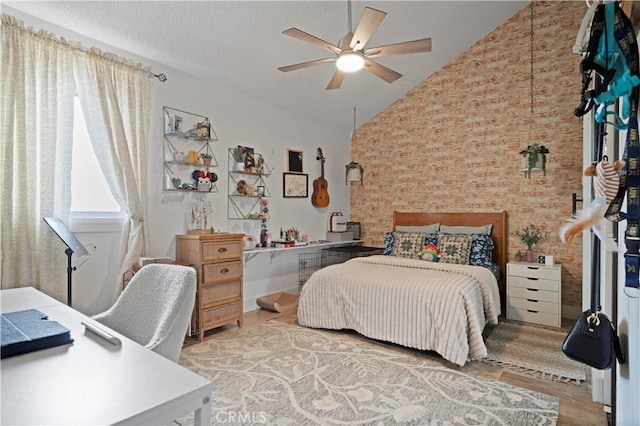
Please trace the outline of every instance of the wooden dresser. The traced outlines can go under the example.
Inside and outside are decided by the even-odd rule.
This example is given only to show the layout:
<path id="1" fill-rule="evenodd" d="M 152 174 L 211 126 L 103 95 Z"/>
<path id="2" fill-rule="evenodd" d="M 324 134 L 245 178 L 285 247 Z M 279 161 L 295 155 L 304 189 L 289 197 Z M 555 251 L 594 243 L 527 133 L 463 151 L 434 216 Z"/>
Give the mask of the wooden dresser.
<path id="1" fill-rule="evenodd" d="M 192 333 L 197 334 L 198 339 L 202 340 L 205 332 L 216 327 L 235 322 L 241 327 L 243 319 L 243 238 L 244 234 L 221 233 L 217 234 L 193 234 L 176 236 L 176 261 L 193 266 L 198 272 L 198 279 L 197 292 L 192 324 Z"/>

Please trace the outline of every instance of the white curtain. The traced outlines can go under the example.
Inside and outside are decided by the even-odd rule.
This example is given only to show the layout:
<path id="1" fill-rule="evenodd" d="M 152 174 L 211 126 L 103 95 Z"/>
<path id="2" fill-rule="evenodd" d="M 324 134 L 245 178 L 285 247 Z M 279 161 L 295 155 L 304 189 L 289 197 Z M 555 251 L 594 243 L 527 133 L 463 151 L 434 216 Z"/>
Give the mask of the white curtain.
<path id="1" fill-rule="evenodd" d="M 113 195 L 127 217 L 121 238 L 120 270 L 113 296 L 114 301 L 122 288 L 123 276 L 131 268 L 141 255 L 147 251 L 148 239 L 146 230 L 147 206 L 146 195 L 147 191 L 146 162 L 148 157 L 147 146 L 147 131 L 150 119 L 150 99 L 151 83 L 147 72 L 138 66 L 118 60 L 113 62 L 111 55 L 93 49 L 74 58 L 74 69 L 79 98 L 92 144 L 100 165 Z"/>
<path id="2" fill-rule="evenodd" d="M 62 301 L 66 301 L 66 264 L 65 247 L 42 220 L 42 216 L 54 216 L 68 223 L 71 195 L 69 190 L 71 177 L 70 172 L 73 130 L 73 48 L 44 31 L 36 32 L 24 26 L 21 21 L 3 14 L 1 18 L 1 47 L 0 73 L 1 79 L 0 110 L 0 255 L 1 259 L 0 276 L 1 288 L 33 286 Z"/>
<path id="3" fill-rule="evenodd" d="M 0 118 L 0 217 L 1 257 L 0 282 L 3 289 L 32 285 L 61 300 L 66 300 L 66 264 L 65 247 L 43 223 L 42 216 L 55 216 L 68 224 L 71 204 L 70 190 L 73 138 L 74 97 L 77 90 L 90 138 L 100 165 L 113 195 L 128 218 L 123 229 L 120 258 L 121 272 L 114 280 L 113 300 L 122 289 L 123 275 L 147 249 L 146 220 L 146 186 L 147 134 L 150 118 L 150 71 L 122 58 L 58 38 L 44 31 L 35 32 L 13 17 L 2 13 L 2 32 Z"/>

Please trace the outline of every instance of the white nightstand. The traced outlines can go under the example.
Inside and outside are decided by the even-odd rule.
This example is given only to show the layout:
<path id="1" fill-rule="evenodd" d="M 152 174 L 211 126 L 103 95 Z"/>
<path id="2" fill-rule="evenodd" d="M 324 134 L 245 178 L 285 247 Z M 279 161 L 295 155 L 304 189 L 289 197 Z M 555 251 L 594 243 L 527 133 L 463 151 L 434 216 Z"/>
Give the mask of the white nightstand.
<path id="1" fill-rule="evenodd" d="M 550 265 L 516 262 L 508 262 L 507 267 L 507 318 L 515 320 L 560 327 L 561 323 L 561 264 Z"/>

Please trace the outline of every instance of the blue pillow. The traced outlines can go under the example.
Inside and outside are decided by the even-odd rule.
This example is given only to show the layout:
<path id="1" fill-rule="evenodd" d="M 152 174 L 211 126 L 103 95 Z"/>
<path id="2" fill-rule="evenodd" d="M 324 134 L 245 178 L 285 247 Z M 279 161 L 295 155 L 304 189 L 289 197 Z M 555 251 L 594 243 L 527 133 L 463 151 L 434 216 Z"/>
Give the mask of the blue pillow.
<path id="1" fill-rule="evenodd" d="M 383 255 L 390 255 L 392 254 L 395 242 L 395 233 L 393 232 L 386 232 L 385 235 L 384 242 Z"/>
<path id="2" fill-rule="evenodd" d="M 489 235 L 483 234 L 472 234 L 473 238 L 471 244 L 471 249 L 469 261 L 469 265 L 482 266 L 491 268 L 493 264 L 492 259 L 494 244 Z"/>

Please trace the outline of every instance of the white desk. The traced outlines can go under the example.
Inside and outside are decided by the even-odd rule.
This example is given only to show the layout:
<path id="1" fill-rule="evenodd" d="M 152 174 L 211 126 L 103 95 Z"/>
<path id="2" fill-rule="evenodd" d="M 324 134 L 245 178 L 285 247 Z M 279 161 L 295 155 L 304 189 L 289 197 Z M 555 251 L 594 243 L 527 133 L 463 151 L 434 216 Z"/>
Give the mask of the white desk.
<path id="1" fill-rule="evenodd" d="M 344 246 L 363 244 L 363 240 L 348 240 L 350 241 L 334 242 L 322 242 L 310 243 L 306 245 L 301 245 L 290 247 L 275 248 L 269 247 L 259 247 L 249 250 L 244 250 L 245 264 L 259 254 L 264 253 L 270 253 L 270 263 L 278 255 L 285 252 L 289 252 L 294 250 L 311 249 L 321 249 L 329 247 Z"/>
<path id="2" fill-rule="evenodd" d="M 26 309 L 38 309 L 70 330 L 75 343 L 3 359 L 0 363 L 1 377 L 1 424 L 55 425 L 134 424 L 160 425 L 167 424 L 191 412 L 195 412 L 195 425 L 209 425 L 211 417 L 210 399 L 213 385 L 210 381 L 174 363 L 115 332 L 123 344 L 117 347 L 86 330 L 79 322 L 89 318 L 33 288 L 1 290 L 0 301 L 2 313 Z"/>

